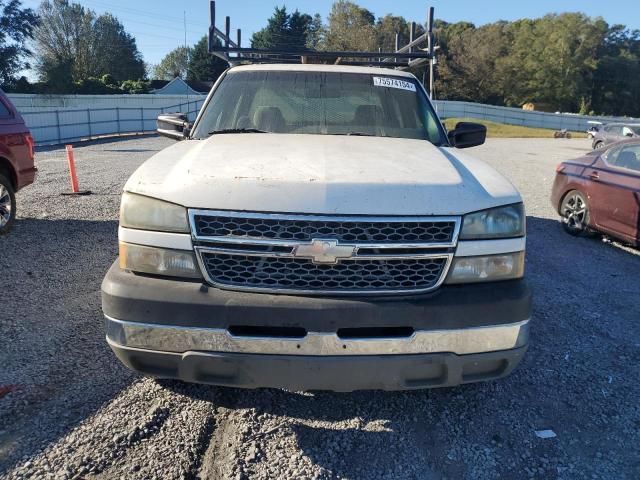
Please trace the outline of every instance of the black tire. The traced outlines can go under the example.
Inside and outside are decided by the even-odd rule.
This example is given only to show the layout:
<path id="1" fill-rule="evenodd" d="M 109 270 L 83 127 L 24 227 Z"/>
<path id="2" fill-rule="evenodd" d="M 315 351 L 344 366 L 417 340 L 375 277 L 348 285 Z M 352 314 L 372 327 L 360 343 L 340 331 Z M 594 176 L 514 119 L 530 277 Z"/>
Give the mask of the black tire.
<path id="1" fill-rule="evenodd" d="M 0 174 L 0 236 L 9 233 L 15 220 L 16 212 L 16 203 L 14 187 L 10 181 L 4 176 Z"/>
<path id="2" fill-rule="evenodd" d="M 571 139 L 572 137 L 571 133 L 567 133 L 566 136 L 567 139 Z"/>
<path id="3" fill-rule="evenodd" d="M 596 150 L 603 149 L 605 146 L 604 142 L 600 141 L 595 144 L 593 148 Z"/>
<path id="4" fill-rule="evenodd" d="M 562 201 L 560 208 L 560 213 L 564 230 L 572 236 L 589 236 L 594 232 L 589 228 L 590 220 L 590 214 L 586 196 L 577 190 L 573 190 L 566 194 Z"/>

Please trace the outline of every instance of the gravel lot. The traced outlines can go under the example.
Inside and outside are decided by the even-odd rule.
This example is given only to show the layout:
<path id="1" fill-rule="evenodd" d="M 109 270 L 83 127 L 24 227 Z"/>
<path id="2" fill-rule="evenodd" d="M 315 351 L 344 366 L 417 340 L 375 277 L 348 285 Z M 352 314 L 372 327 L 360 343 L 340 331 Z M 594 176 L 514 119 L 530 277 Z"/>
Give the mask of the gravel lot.
<path id="1" fill-rule="evenodd" d="M 117 217 L 121 186 L 138 165 L 171 142 L 152 136 L 84 144 L 75 149 L 81 187 L 95 192 L 89 197 L 61 197 L 69 187 L 63 148 L 38 152 L 38 182 L 18 194 L 19 216 L 14 233 L 0 241 L 0 478 L 194 479 L 313 478 L 325 479 L 556 478 L 640 478 L 640 275 L 640 251 L 600 239 L 575 239 L 563 233 L 548 200 L 556 163 L 588 150 L 587 140 L 491 140 L 474 152 L 509 177 L 524 195 L 529 217 L 528 276 L 536 295 L 531 347 L 520 369 L 505 380 L 456 388 L 406 393 L 360 392 L 349 394 L 304 394 L 273 390 L 244 391 L 148 380 L 129 372 L 117 362 L 104 341 L 99 288 L 103 276 L 117 254 Z M 538 439 L 535 431 L 553 429 L 556 438 Z"/>

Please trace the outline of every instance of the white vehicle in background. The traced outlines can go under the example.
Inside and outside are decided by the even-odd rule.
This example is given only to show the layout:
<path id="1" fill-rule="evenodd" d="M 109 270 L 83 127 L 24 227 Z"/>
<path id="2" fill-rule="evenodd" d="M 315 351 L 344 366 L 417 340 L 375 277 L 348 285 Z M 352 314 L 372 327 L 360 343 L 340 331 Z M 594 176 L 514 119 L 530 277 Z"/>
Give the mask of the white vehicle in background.
<path id="1" fill-rule="evenodd" d="M 486 132 L 484 126 L 462 122 L 447 135 L 422 85 L 413 75 L 395 70 L 356 66 L 272 64 L 231 67 L 215 85 L 193 126 L 178 114 L 159 117 L 159 133 L 182 140 L 152 157 L 136 171 L 124 187 L 119 232 L 120 256 L 103 281 L 103 304 L 109 345 L 125 366 L 153 376 L 236 387 L 281 387 L 294 390 L 418 389 L 493 379 L 508 375 L 522 358 L 527 347 L 532 295 L 524 279 L 525 211 L 517 189 L 489 166 L 459 150 L 484 143 Z"/>
<path id="2" fill-rule="evenodd" d="M 593 125 L 586 131 L 588 139 L 592 140 L 594 139 L 596 134 L 601 130 L 603 126 L 602 122 L 594 121 L 589 121 L 588 124 Z"/>

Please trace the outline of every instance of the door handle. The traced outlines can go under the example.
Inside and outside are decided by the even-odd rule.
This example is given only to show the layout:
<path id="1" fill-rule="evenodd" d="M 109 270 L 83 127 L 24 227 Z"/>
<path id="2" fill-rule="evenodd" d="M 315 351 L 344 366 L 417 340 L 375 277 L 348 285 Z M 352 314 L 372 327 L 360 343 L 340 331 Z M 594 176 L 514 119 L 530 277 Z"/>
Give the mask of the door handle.
<path id="1" fill-rule="evenodd" d="M 589 178 L 595 181 L 599 180 L 599 172 L 595 171 L 593 171 L 589 174 Z"/>

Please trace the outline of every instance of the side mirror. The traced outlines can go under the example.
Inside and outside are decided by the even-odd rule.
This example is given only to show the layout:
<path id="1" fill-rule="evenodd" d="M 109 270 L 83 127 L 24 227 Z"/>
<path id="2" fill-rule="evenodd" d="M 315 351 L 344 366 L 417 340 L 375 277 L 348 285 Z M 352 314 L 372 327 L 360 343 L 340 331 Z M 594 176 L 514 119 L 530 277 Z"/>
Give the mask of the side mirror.
<path id="1" fill-rule="evenodd" d="M 468 148 L 481 145 L 485 143 L 487 131 L 486 127 L 484 125 L 470 122 L 459 122 L 453 131 L 448 132 L 448 138 L 451 145 L 456 148 Z"/>
<path id="2" fill-rule="evenodd" d="M 190 126 L 187 115 L 182 113 L 169 113 L 159 115 L 157 119 L 157 131 L 160 135 L 180 141 L 185 139 L 189 136 L 190 130 Z"/>
<path id="3" fill-rule="evenodd" d="M 633 137 L 633 133 L 631 132 L 626 132 L 625 135 L 625 137 Z"/>

